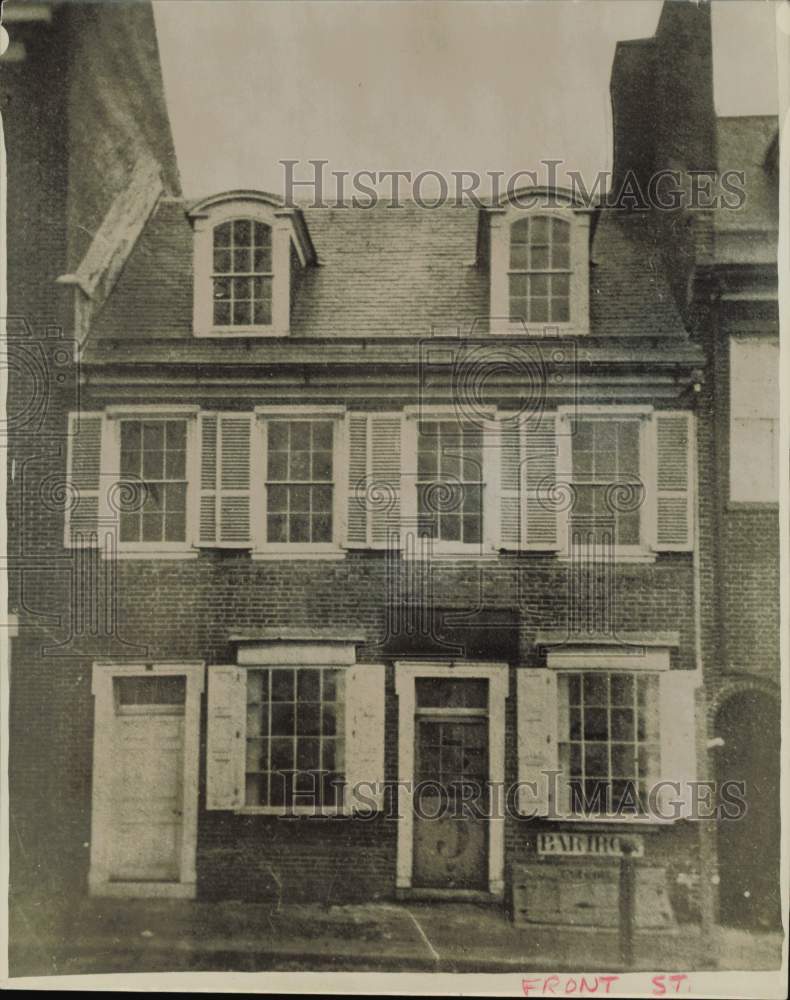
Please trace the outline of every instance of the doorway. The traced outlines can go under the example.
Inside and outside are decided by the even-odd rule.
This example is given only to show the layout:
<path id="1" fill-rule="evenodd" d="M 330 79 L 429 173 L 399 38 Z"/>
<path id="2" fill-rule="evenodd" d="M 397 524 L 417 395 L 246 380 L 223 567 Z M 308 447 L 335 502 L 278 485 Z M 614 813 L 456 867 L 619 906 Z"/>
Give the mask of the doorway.
<path id="1" fill-rule="evenodd" d="M 760 691 L 743 691 L 727 698 L 717 712 L 714 725 L 715 733 L 724 743 L 716 749 L 716 776 L 720 789 L 725 781 L 745 782 L 746 815 L 735 819 L 721 818 L 717 825 L 720 919 L 723 924 L 758 929 L 777 929 L 781 927 L 779 876 L 780 841 L 780 712 L 778 699 Z"/>
<path id="2" fill-rule="evenodd" d="M 93 895 L 182 896 L 194 894 L 199 696 L 203 686 L 203 666 L 151 665 L 150 670 L 99 665 L 94 667 L 95 721 L 92 830 L 90 884 Z"/>

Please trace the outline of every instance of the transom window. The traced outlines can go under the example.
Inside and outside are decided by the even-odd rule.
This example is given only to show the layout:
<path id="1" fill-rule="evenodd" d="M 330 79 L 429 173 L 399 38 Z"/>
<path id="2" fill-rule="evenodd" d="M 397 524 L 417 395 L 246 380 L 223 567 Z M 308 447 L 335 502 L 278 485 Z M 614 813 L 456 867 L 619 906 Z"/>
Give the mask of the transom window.
<path id="1" fill-rule="evenodd" d="M 640 426 L 637 420 L 613 420 L 577 419 L 572 423 L 572 469 L 574 496 L 571 525 L 577 541 L 606 543 L 620 546 L 640 544 L 640 509 L 644 499 L 644 487 L 640 479 Z"/>
<path id="2" fill-rule="evenodd" d="M 169 419 L 135 420 L 121 420 L 120 437 L 120 475 L 125 487 L 120 497 L 120 542 L 184 542 L 186 538 L 186 513 L 187 491 L 186 464 L 186 421 Z"/>
<path id="3" fill-rule="evenodd" d="M 632 813 L 646 813 L 650 784 L 659 773 L 658 704 L 659 679 L 656 674 L 596 671 L 592 672 L 562 672 L 558 678 L 559 714 L 559 765 L 566 777 L 569 800 L 566 804 L 571 813 L 617 812 L 619 807 Z"/>
<path id="4" fill-rule="evenodd" d="M 247 671 L 246 806 L 342 805 L 345 774 L 344 674 L 342 669 L 326 668 L 266 668 Z"/>
<path id="5" fill-rule="evenodd" d="M 213 231 L 213 320 L 215 326 L 245 326 L 268 325 L 272 323 L 272 251 L 271 226 L 251 219 L 236 219 L 217 225 Z"/>
<path id="6" fill-rule="evenodd" d="M 510 319 L 528 322 L 570 322 L 570 223 L 557 217 L 533 215 L 520 218 L 510 226 L 510 266 L 509 279 Z"/>
<path id="7" fill-rule="evenodd" d="M 268 543 L 331 543 L 333 538 L 333 422 L 326 420 L 273 420 L 268 422 L 267 455 L 267 537 Z"/>
<path id="8" fill-rule="evenodd" d="M 420 421 L 418 429 L 418 529 L 420 535 L 448 542 L 480 543 L 482 538 L 483 490 L 482 467 L 483 430 L 470 424 L 459 424 L 453 421 Z"/>

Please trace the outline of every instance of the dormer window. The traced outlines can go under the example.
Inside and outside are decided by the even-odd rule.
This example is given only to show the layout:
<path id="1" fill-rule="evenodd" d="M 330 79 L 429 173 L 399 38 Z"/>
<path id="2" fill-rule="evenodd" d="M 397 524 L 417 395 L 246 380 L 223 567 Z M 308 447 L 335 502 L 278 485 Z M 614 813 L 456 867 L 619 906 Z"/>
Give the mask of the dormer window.
<path id="1" fill-rule="evenodd" d="M 272 230 L 268 224 L 247 218 L 226 221 L 213 228 L 213 319 L 215 327 L 233 326 L 272 325 Z"/>
<path id="2" fill-rule="evenodd" d="M 571 192 L 535 190 L 515 193 L 512 203 L 486 208 L 479 237 L 479 257 L 490 269 L 490 333 L 542 335 L 558 329 L 564 334 L 584 334 L 589 332 L 590 207 L 574 202 Z"/>
<path id="3" fill-rule="evenodd" d="M 510 318 L 530 323 L 539 322 L 567 323 L 570 319 L 570 223 L 559 218 L 540 215 L 529 215 L 512 223 L 510 230 L 510 261 L 509 286 Z"/>
<path id="4" fill-rule="evenodd" d="M 209 197 L 188 212 L 194 228 L 194 334 L 203 337 L 239 337 L 284 336 L 289 334 L 293 270 L 315 264 L 315 252 L 301 212 L 284 206 L 272 196 L 257 191 L 235 191 Z"/>

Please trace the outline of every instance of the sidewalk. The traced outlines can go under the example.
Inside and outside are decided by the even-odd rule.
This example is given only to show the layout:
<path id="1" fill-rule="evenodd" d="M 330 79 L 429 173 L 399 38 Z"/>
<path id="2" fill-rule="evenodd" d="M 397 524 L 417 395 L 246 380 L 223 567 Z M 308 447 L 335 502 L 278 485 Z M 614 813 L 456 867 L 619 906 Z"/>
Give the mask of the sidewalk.
<path id="1" fill-rule="evenodd" d="M 188 971 L 269 971 L 280 970 L 498 972 L 560 971 L 619 972 L 617 932 L 562 927 L 516 928 L 499 907 L 457 903 L 373 904 L 331 907 L 217 902 L 77 899 L 61 910 L 49 904 L 16 904 L 11 915 L 10 973 L 13 977 L 97 973 Z M 700 942 L 695 928 L 682 928 L 673 935 L 636 934 L 634 968 L 671 970 L 715 967 L 714 962 L 699 962 Z M 778 968 L 782 936 L 723 931 L 716 951 L 725 958 L 720 968 Z"/>

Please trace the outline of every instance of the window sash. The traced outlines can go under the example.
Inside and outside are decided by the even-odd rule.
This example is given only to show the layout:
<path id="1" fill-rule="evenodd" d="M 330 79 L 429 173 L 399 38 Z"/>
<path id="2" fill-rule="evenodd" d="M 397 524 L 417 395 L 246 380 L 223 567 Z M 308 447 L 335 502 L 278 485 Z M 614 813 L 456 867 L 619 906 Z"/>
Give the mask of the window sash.
<path id="1" fill-rule="evenodd" d="M 570 815 L 589 815 L 614 812 L 623 796 L 630 795 L 630 814 L 643 815 L 647 812 L 649 788 L 659 778 L 661 754 L 659 714 L 660 710 L 659 675 L 653 671 L 561 671 L 558 676 L 558 738 L 559 766 L 562 773 L 564 806 Z"/>
<path id="2" fill-rule="evenodd" d="M 270 325 L 272 321 L 273 248 L 271 226 L 250 218 L 240 218 L 225 221 L 215 226 L 212 232 L 212 265 L 211 278 L 213 319 L 216 326 L 241 326 Z M 237 239 L 237 229 L 245 224 L 249 227 L 246 239 Z M 229 233 L 228 242 L 218 243 L 220 231 Z M 262 256 L 262 265 L 256 267 L 257 256 Z M 218 295 L 218 290 L 225 286 L 225 294 Z M 240 318 L 246 310 L 246 318 Z M 227 312 L 222 308 L 227 305 Z"/>
<path id="3" fill-rule="evenodd" d="M 247 670 L 247 714 L 245 760 L 245 807 L 286 807 L 292 805 L 341 806 L 343 802 L 346 764 L 345 701 L 345 675 L 342 667 L 287 667 L 283 666 Z"/>
<path id="4" fill-rule="evenodd" d="M 462 425 L 449 421 L 421 421 L 417 428 L 418 470 L 416 485 L 417 497 L 418 533 L 422 537 L 430 537 L 442 542 L 479 545 L 483 542 L 485 490 L 483 466 L 484 454 L 484 434 L 482 430 L 471 425 Z"/>
<path id="5" fill-rule="evenodd" d="M 266 421 L 265 536 L 267 545 L 300 546 L 318 546 L 331 545 L 335 539 L 337 514 L 336 461 L 337 430 L 335 421 L 318 418 L 283 417 Z M 295 427 L 307 428 L 307 447 L 293 448 Z M 272 448 L 273 428 L 285 434 L 285 447 Z M 294 525 L 301 525 L 304 537 L 293 539 Z M 318 428 L 329 438 L 320 439 Z M 297 466 L 296 455 L 302 456 Z"/>
<path id="6" fill-rule="evenodd" d="M 187 543 L 188 526 L 189 450 L 187 421 L 183 419 L 141 417 L 124 419 L 119 422 L 119 481 L 125 488 L 119 492 L 119 542 L 124 545 L 171 544 Z M 150 435 L 152 429 L 159 429 L 160 447 L 151 447 Z M 137 427 L 137 447 L 129 448 L 130 431 Z M 169 442 L 173 427 L 179 428 L 177 445 Z M 145 537 L 157 523 L 159 528 L 156 537 Z M 158 474 L 151 471 L 151 463 L 159 466 Z M 173 537 L 167 537 L 174 524 L 176 529 Z M 175 464 L 178 473 L 170 471 Z M 154 464 L 146 461 L 153 456 Z"/>

